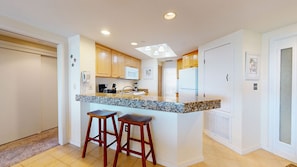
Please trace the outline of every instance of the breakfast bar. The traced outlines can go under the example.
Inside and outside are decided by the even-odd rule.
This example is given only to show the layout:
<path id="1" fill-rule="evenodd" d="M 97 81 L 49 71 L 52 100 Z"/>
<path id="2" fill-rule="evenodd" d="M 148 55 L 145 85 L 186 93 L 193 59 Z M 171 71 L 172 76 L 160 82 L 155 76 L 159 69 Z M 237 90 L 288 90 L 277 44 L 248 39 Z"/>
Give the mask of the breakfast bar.
<path id="1" fill-rule="evenodd" d="M 95 93 L 93 94 L 86 94 L 76 95 L 76 100 L 81 102 L 81 127 L 80 131 L 81 137 L 81 143 L 83 143 L 87 127 L 88 118 L 86 113 L 95 110 L 104 110 L 117 111 L 119 116 L 126 114 L 132 114 L 145 115 L 153 117 L 151 128 L 157 162 L 159 164 L 172 167 L 182 167 L 191 165 L 203 161 L 202 144 L 203 122 L 203 111 L 216 108 L 220 108 L 220 99 L 206 99 L 202 97 L 166 97 L 143 95 L 139 96 L 139 95 L 120 93 L 113 94 L 101 93 Z M 139 130 L 134 130 L 132 129 L 135 136 L 139 136 Z M 91 133 L 95 134 L 99 132 L 93 129 Z M 132 144 L 132 147 L 138 148 L 139 146 Z M 116 144 L 110 147 L 115 150 Z M 98 124 L 95 120 L 93 124 Z M 112 140 L 111 138 L 107 140 Z"/>

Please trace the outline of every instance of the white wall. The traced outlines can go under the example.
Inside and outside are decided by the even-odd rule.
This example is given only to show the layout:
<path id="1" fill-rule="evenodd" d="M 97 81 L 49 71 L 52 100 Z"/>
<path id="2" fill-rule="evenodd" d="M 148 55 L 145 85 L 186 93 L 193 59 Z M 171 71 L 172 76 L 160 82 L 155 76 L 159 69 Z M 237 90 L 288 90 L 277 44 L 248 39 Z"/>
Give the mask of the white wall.
<path id="1" fill-rule="evenodd" d="M 81 135 L 76 129 L 80 128 L 80 102 L 75 101 L 75 96 L 76 94 L 80 94 L 80 37 L 81 36 L 78 35 L 71 37 L 69 39 L 69 88 L 69 119 L 69 141 L 70 143 L 78 146 L 80 145 L 80 141 L 78 139 Z"/>
<path id="2" fill-rule="evenodd" d="M 261 73 L 259 80 L 248 80 L 244 79 L 245 73 L 245 52 L 256 54 L 261 58 L 261 34 L 254 32 L 248 31 L 244 31 L 242 60 L 243 64 L 242 68 L 243 70 L 243 75 L 240 75 L 243 77 L 242 94 L 242 132 L 243 130 L 242 137 L 242 149 L 244 153 L 246 153 L 255 150 L 260 147 L 261 143 L 261 132 L 259 127 L 261 126 L 261 91 L 260 87 L 261 83 Z M 253 90 L 253 84 L 258 84 L 258 90 Z M 261 66 L 261 60 L 260 62 L 260 68 Z"/>
<path id="3" fill-rule="evenodd" d="M 142 79 L 138 81 L 139 88 L 143 88 L 148 89 L 149 93 L 149 95 L 156 96 L 158 95 L 158 63 L 157 59 L 144 59 L 146 60 L 142 60 L 141 67 L 142 68 L 141 70 L 142 74 L 141 75 Z M 153 72 L 152 79 L 143 79 L 144 74 L 143 73 L 145 68 L 151 68 Z"/>
<path id="4" fill-rule="evenodd" d="M 295 35 L 297 35 L 297 24 L 294 24 L 278 29 L 263 34 L 262 39 L 262 45 L 261 70 L 261 104 L 262 102 L 261 109 L 261 137 L 262 147 L 267 150 L 271 150 L 272 145 L 271 141 L 269 137 L 269 132 L 274 130 L 269 128 L 269 116 L 270 118 L 269 103 L 268 101 L 269 97 L 269 76 L 268 78 L 269 72 L 269 59 L 270 41 L 273 40 L 287 37 Z"/>
<path id="5" fill-rule="evenodd" d="M 80 135 L 81 137 L 80 131 L 76 130 L 81 128 L 81 115 L 80 102 L 75 100 L 75 95 L 82 94 L 95 93 L 95 88 L 96 90 L 95 83 L 95 42 L 79 35 L 74 36 L 69 38 L 69 59 L 70 57 L 69 65 L 69 93 L 70 97 L 69 98 L 70 102 L 69 111 L 69 142 L 77 146 L 81 146 Z M 91 77 L 89 83 L 83 83 L 81 80 L 81 71 L 88 71 Z"/>

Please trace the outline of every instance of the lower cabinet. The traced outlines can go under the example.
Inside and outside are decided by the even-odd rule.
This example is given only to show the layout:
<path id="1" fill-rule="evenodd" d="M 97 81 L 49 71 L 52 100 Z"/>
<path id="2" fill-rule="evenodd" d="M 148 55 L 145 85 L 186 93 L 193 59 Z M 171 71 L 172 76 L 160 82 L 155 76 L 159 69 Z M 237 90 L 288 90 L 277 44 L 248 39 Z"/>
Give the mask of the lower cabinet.
<path id="1" fill-rule="evenodd" d="M 231 118 L 230 113 L 223 112 L 219 110 L 211 110 L 209 111 L 205 111 L 204 118 L 204 127 L 205 133 L 209 134 L 208 135 L 213 137 L 222 142 L 230 142 L 231 138 Z"/>

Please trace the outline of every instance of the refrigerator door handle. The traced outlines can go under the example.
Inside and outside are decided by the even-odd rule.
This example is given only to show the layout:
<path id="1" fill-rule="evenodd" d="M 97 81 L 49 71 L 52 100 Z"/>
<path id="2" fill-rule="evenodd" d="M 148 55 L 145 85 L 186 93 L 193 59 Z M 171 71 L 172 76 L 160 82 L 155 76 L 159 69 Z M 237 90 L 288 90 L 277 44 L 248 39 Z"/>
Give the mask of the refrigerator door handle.
<path id="1" fill-rule="evenodd" d="M 229 79 L 229 74 L 227 74 L 226 76 L 226 80 L 228 83 Z"/>

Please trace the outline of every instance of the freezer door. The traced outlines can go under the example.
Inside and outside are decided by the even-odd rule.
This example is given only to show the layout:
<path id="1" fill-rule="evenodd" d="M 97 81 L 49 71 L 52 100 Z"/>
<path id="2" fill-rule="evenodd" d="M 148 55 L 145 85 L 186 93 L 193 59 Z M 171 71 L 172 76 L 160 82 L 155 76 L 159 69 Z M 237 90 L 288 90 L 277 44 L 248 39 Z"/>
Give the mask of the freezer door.
<path id="1" fill-rule="evenodd" d="M 198 90 L 196 89 L 179 89 L 179 96 L 181 97 L 185 96 L 190 97 L 194 97 L 198 95 Z"/>
<path id="2" fill-rule="evenodd" d="M 198 72 L 197 68 L 189 68 L 187 69 L 183 69 L 179 71 L 179 89 L 197 89 L 198 87 L 198 83 L 197 85 L 198 79 L 197 80 L 198 76 Z"/>

